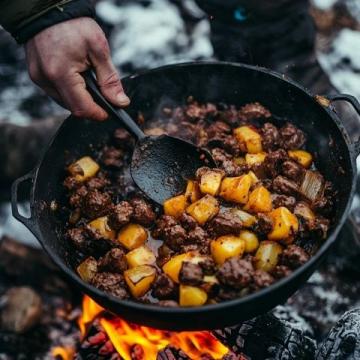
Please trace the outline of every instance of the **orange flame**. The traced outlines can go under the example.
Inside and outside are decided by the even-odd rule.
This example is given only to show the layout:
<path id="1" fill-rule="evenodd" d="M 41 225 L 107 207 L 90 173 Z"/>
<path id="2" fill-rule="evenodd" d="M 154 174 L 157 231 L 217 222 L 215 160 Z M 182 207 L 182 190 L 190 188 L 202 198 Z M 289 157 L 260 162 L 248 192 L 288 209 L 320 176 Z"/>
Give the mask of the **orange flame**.
<path id="1" fill-rule="evenodd" d="M 70 347 L 66 347 L 56 346 L 51 351 L 52 356 L 56 359 L 61 358 L 59 359 L 66 360 L 72 360 L 74 357 L 74 352 L 75 354 L 74 348 Z"/>
<path id="2" fill-rule="evenodd" d="M 136 345 L 141 345 L 145 355 L 145 360 L 155 360 L 157 356 L 158 351 L 170 344 L 182 350 L 192 359 L 199 359 L 202 354 L 207 353 L 216 359 L 221 359 L 229 350 L 210 333 L 206 331 L 190 332 L 175 332 L 159 330 L 143 326 L 128 323 L 120 318 L 107 319 L 101 316 L 103 309 L 90 298 L 85 296 L 83 300 L 83 314 L 79 320 L 79 324 L 82 335 L 84 336 L 86 331 L 86 326 L 93 321 L 95 317 L 100 316 L 100 322 L 106 333 L 117 351 L 124 360 L 131 360 L 130 354 L 132 346 Z"/>

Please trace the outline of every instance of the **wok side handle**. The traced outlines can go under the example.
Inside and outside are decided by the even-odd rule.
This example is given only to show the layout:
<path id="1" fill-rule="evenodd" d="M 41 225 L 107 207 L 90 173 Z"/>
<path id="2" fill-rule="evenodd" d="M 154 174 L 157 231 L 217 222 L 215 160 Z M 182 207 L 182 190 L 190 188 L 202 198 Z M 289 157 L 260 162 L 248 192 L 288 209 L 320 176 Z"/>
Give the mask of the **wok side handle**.
<path id="1" fill-rule="evenodd" d="M 38 228 L 35 222 L 32 213 L 28 218 L 20 214 L 18 207 L 18 192 L 20 185 L 24 183 L 29 181 L 33 182 L 34 178 L 35 170 L 32 171 L 14 181 L 12 185 L 11 192 L 11 203 L 12 215 L 19 221 L 23 224 L 38 238 Z M 32 210 L 31 198 L 30 200 L 30 212 Z"/>
<path id="2" fill-rule="evenodd" d="M 327 96 L 327 98 L 330 102 L 331 103 L 337 101 L 345 101 L 351 104 L 352 106 L 358 114 L 360 117 L 360 104 L 359 102 L 354 96 L 346 94 L 334 94 L 336 95 L 331 95 Z M 353 151 L 356 157 L 360 155 L 360 136 L 359 139 L 354 142 L 353 145 Z"/>

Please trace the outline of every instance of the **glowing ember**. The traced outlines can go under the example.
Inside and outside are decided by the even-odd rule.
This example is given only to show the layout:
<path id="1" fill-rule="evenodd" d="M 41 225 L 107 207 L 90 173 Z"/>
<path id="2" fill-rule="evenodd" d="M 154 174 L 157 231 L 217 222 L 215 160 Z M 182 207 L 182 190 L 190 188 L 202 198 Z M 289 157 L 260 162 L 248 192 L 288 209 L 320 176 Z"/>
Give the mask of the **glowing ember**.
<path id="1" fill-rule="evenodd" d="M 61 358 L 59 359 L 66 360 L 70 360 L 74 359 L 74 349 L 71 347 L 64 347 L 56 346 L 58 347 L 54 347 L 51 352 L 53 357 L 56 359 Z"/>
<path id="2" fill-rule="evenodd" d="M 175 332 L 159 330 L 129 323 L 119 318 L 110 318 L 102 316 L 103 309 L 90 298 L 85 296 L 83 300 L 83 314 L 79 320 L 79 324 L 82 335 L 84 336 L 86 332 L 86 326 L 91 324 L 95 317 L 99 317 L 100 323 L 119 354 L 124 360 L 131 360 L 130 352 L 134 345 L 140 345 L 143 350 L 147 360 L 156 360 L 157 353 L 168 345 L 172 345 L 182 350 L 192 359 L 199 359 L 202 354 L 206 353 L 210 355 L 215 359 L 220 359 L 230 351 L 209 332 L 205 331 L 191 332 Z"/>

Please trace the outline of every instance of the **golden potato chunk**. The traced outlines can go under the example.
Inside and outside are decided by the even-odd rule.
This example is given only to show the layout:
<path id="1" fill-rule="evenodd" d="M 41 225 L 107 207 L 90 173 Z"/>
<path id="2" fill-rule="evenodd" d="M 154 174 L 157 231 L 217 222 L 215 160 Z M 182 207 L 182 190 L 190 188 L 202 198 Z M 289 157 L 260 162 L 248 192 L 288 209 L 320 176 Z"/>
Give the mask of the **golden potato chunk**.
<path id="1" fill-rule="evenodd" d="M 104 216 L 91 221 L 88 225 L 90 227 L 95 230 L 105 239 L 111 239 L 109 240 L 115 239 L 116 233 L 116 232 L 109 227 L 108 222 L 108 217 Z"/>
<path id="2" fill-rule="evenodd" d="M 147 239 L 148 235 L 147 232 L 141 225 L 137 224 L 130 223 L 121 229 L 117 237 L 118 240 L 126 249 L 131 250 L 135 249 L 144 244 Z"/>
<path id="3" fill-rule="evenodd" d="M 229 257 L 237 256 L 241 257 L 245 250 L 245 241 L 241 238 L 237 236 L 228 235 L 222 236 L 212 241 L 210 247 L 212 256 L 217 264 L 222 265 Z"/>
<path id="4" fill-rule="evenodd" d="M 272 210 L 272 201 L 270 192 L 263 186 L 259 186 L 250 193 L 248 202 L 247 203 L 244 208 L 244 210 L 249 211 L 254 213 L 263 212 L 268 212 Z"/>
<path id="5" fill-rule="evenodd" d="M 179 302 L 180 306 L 188 307 L 199 306 L 200 306 L 206 303 L 207 299 L 207 294 L 203 289 L 196 287 L 185 285 L 180 285 L 179 294 Z"/>
<path id="6" fill-rule="evenodd" d="M 177 196 L 176 196 L 166 200 L 163 205 L 165 215 L 169 215 L 178 218 L 183 214 L 186 208 L 187 203 L 185 195 L 179 195 Z"/>
<path id="7" fill-rule="evenodd" d="M 256 217 L 242 210 L 236 208 L 232 208 L 231 210 L 230 208 L 230 212 L 237 216 L 241 221 L 243 226 L 246 227 L 251 227 L 255 224 L 257 220 Z"/>
<path id="8" fill-rule="evenodd" d="M 261 135 L 253 128 L 249 126 L 242 126 L 235 129 L 234 130 L 234 134 L 239 143 L 245 148 L 246 152 L 253 154 L 256 154 L 262 152 L 262 150 Z"/>
<path id="9" fill-rule="evenodd" d="M 192 180 L 188 180 L 186 189 L 185 194 L 186 201 L 189 203 L 193 203 L 195 202 L 201 198 L 201 194 L 198 182 Z"/>
<path id="10" fill-rule="evenodd" d="M 294 235 L 298 230 L 299 224 L 296 216 L 289 211 L 286 207 L 280 207 L 272 211 L 270 214 L 269 214 L 273 221 L 273 229 L 268 235 L 269 240 L 281 240 L 287 243 L 291 243 L 294 239 Z"/>
<path id="11" fill-rule="evenodd" d="M 314 213 L 309 206 L 309 205 L 304 202 L 298 202 L 295 207 L 294 212 L 295 215 L 304 219 L 308 221 L 314 221 L 315 219 L 315 215 Z"/>
<path id="12" fill-rule="evenodd" d="M 81 158 L 72 164 L 68 167 L 68 172 L 74 177 L 76 181 L 81 182 L 82 182 L 96 175 L 100 168 L 98 164 L 90 157 L 86 156 Z"/>
<path id="13" fill-rule="evenodd" d="M 220 192 L 220 196 L 227 201 L 229 201 L 241 204 L 246 204 L 248 200 L 249 192 L 250 188 L 252 184 L 252 179 L 250 175 L 246 174 L 238 177 L 228 177 L 224 178 L 221 184 Z"/>
<path id="14" fill-rule="evenodd" d="M 259 182 L 259 180 L 255 173 L 253 171 L 249 171 L 248 174 L 251 177 L 252 181 L 252 185 L 254 185 Z"/>
<path id="15" fill-rule="evenodd" d="M 84 261 L 79 264 L 76 270 L 82 280 L 88 283 L 90 283 L 94 276 L 96 275 L 97 271 L 97 263 L 96 259 L 90 256 L 91 257 L 86 258 Z"/>
<path id="16" fill-rule="evenodd" d="M 210 195 L 215 196 L 217 195 L 220 189 L 221 182 L 225 174 L 223 170 L 218 169 L 214 169 L 214 170 L 209 169 L 208 171 L 204 172 L 200 178 L 200 189 L 201 193 Z"/>
<path id="17" fill-rule="evenodd" d="M 240 238 L 244 240 L 245 244 L 245 252 L 247 253 L 251 253 L 255 251 L 256 251 L 259 246 L 259 241 L 257 235 L 253 232 L 246 230 L 242 230 L 239 235 Z"/>
<path id="18" fill-rule="evenodd" d="M 202 198 L 186 208 L 186 213 L 193 217 L 200 225 L 204 224 L 209 220 L 216 216 L 219 211 L 219 204 L 217 200 L 212 196 L 207 194 Z"/>
<path id="19" fill-rule="evenodd" d="M 253 154 L 249 153 L 245 155 L 245 158 L 246 164 L 251 165 L 249 166 L 260 164 L 264 161 L 266 157 L 266 153 L 265 152 L 261 152 L 259 153 Z"/>
<path id="20" fill-rule="evenodd" d="M 152 265 L 155 263 L 156 259 L 155 254 L 147 247 L 143 245 L 127 253 L 126 256 L 127 262 L 130 268 L 142 265 Z"/>
<path id="21" fill-rule="evenodd" d="M 124 273 L 124 278 L 126 282 L 132 295 L 136 298 L 138 298 L 142 296 L 149 290 L 151 285 L 154 281 L 156 276 L 156 271 L 154 267 L 147 265 L 142 265 L 126 270 Z"/>
<path id="22" fill-rule="evenodd" d="M 254 260 L 254 265 L 256 269 L 260 269 L 268 272 L 274 269 L 277 264 L 279 260 L 279 256 L 283 250 L 282 246 L 278 243 L 273 241 L 262 241 L 255 255 Z"/>
<path id="23" fill-rule="evenodd" d="M 173 257 L 167 262 L 164 264 L 162 268 L 165 274 L 166 274 L 174 281 L 178 283 L 179 281 L 179 274 L 181 269 L 182 263 L 188 259 L 190 254 L 186 253 L 182 253 L 184 254 L 177 255 Z"/>
<path id="24" fill-rule="evenodd" d="M 309 152 L 302 150 L 289 150 L 288 153 L 289 157 L 291 158 L 297 162 L 301 165 L 306 168 L 309 168 L 311 165 L 313 160 L 312 156 Z"/>

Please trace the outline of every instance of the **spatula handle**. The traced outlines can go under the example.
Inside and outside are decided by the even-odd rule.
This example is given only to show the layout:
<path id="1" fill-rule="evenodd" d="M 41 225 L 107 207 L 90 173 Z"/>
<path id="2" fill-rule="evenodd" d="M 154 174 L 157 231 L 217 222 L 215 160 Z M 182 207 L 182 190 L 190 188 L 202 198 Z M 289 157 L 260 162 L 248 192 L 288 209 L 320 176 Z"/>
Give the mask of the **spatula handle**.
<path id="1" fill-rule="evenodd" d="M 91 70 L 88 70 L 82 74 L 85 80 L 88 90 L 94 99 L 96 103 L 106 110 L 108 114 L 117 118 L 132 135 L 139 140 L 144 138 L 146 136 L 136 123 L 129 115 L 125 110 L 118 108 L 114 108 L 112 104 L 107 101 L 102 94 L 97 84 L 96 78 Z"/>

